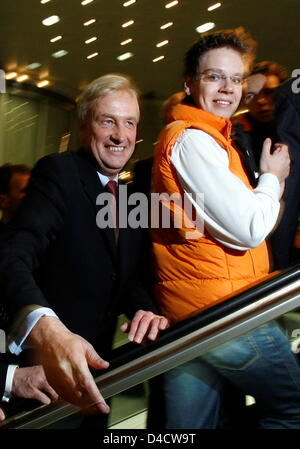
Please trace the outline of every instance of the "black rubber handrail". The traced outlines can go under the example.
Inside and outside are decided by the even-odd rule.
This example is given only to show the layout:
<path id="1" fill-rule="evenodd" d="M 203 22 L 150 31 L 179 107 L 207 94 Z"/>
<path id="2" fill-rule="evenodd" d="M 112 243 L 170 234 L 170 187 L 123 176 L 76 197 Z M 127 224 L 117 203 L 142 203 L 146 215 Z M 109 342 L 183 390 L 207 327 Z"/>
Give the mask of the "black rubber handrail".
<path id="1" fill-rule="evenodd" d="M 275 302 L 284 303 L 290 299 L 290 290 L 296 299 L 296 304 L 300 305 L 300 263 L 279 273 L 275 274 L 243 291 L 212 307 L 203 312 L 181 322 L 161 334 L 158 341 L 141 346 L 129 343 L 112 351 L 109 371 L 99 372 L 100 376 L 96 380 L 102 391 L 106 389 L 106 397 L 113 395 L 111 386 L 115 383 L 120 385 L 119 375 L 132 374 L 134 364 L 140 364 L 138 376 L 143 370 L 145 365 L 145 359 L 153 354 L 152 362 L 157 363 L 159 348 L 163 351 L 175 342 L 189 339 L 192 334 L 223 320 L 224 321 L 238 313 L 242 314 L 260 303 L 262 299 L 275 297 Z M 43 421 L 42 413 L 52 416 L 51 422 L 55 422 L 55 414 L 58 408 L 65 409 L 65 417 L 76 412 L 74 407 L 62 401 L 46 406 L 42 406 L 9 419 L 0 426 L 4 428 L 25 428 L 30 428 L 26 421 L 33 422 Z M 252 328 L 256 327 L 252 317 Z M 153 377 L 154 373 L 148 374 L 148 378 Z M 277 294 L 282 291 L 282 296 Z M 267 306 L 270 300 L 266 300 Z M 172 358 L 174 364 L 174 352 Z M 44 427 L 45 423 L 39 426 Z"/>
<path id="2" fill-rule="evenodd" d="M 256 283 L 242 292 L 229 297 L 226 301 L 220 303 L 206 310 L 176 324 L 162 333 L 157 341 L 149 343 L 144 346 L 137 345 L 129 343 L 113 350 L 110 364 L 109 371 L 141 356 L 150 351 L 163 346 L 175 340 L 215 321 L 220 319 L 229 314 L 234 312 L 243 307 L 256 301 L 262 297 L 275 291 L 287 285 L 295 280 L 300 279 L 300 262 L 276 274 L 268 276 L 264 281 Z"/>

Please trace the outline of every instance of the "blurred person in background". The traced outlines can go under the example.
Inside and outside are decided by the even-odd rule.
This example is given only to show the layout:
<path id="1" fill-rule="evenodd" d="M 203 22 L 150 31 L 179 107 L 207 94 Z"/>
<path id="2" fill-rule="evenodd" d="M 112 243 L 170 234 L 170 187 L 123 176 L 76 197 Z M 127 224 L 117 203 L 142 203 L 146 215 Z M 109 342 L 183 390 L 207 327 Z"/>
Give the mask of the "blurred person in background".
<path id="1" fill-rule="evenodd" d="M 30 177 L 30 168 L 22 164 L 5 164 L 0 167 L 0 209 L 2 213 L 2 217 L 0 223 L 1 228 L 12 219 L 16 212 L 22 199 L 24 198 Z"/>
<path id="2" fill-rule="evenodd" d="M 49 404 L 51 400 L 55 400 L 59 397 L 48 383 L 42 365 L 27 367 L 18 367 L 19 359 L 8 354 L 0 353 L 0 401 L 7 404 L 11 398 L 17 397 L 22 398 L 35 399 L 44 404 Z M 4 230 L 6 225 L 13 219 L 21 202 L 24 198 L 30 177 L 30 168 L 22 164 L 7 164 L 0 167 L 0 208 L 2 212 L 2 218 L 0 221 L 0 231 Z M 8 319 L 3 303 L 0 303 L 0 329 L 7 331 Z M 0 408 L 0 420 L 5 419 L 4 411 Z"/>
<path id="3" fill-rule="evenodd" d="M 259 167 L 262 145 L 266 137 L 275 138 L 275 132 L 274 124 L 275 102 L 274 96 L 276 89 L 288 76 L 287 72 L 285 68 L 272 61 L 263 61 L 256 64 L 246 81 L 242 99 L 242 103 L 248 110 L 248 111 L 233 118 L 234 125 L 239 123 L 244 131 L 249 137 L 250 143 L 255 159 L 257 167 Z"/>
<path id="4" fill-rule="evenodd" d="M 286 268 L 294 261 L 299 260 L 299 252 L 293 246 L 295 236 L 297 228 L 300 203 L 300 183 L 299 179 L 300 161 L 298 140 L 300 133 L 297 123 L 297 110 L 293 104 L 292 80 L 287 83 L 283 83 L 288 78 L 287 69 L 272 61 L 264 61 L 255 65 L 251 74 L 247 79 L 243 96 L 243 105 L 248 108 L 248 112 L 239 115 L 233 120 L 236 133 L 236 139 L 240 145 L 254 154 L 257 173 L 261 151 L 261 144 L 267 136 L 274 140 L 288 144 L 292 163 L 290 173 L 285 183 L 285 188 L 282 199 L 283 205 L 281 216 L 276 228 L 269 238 L 272 254 L 274 270 Z M 243 133 L 238 133 L 241 127 Z M 281 88 L 282 85 L 290 87 Z"/>

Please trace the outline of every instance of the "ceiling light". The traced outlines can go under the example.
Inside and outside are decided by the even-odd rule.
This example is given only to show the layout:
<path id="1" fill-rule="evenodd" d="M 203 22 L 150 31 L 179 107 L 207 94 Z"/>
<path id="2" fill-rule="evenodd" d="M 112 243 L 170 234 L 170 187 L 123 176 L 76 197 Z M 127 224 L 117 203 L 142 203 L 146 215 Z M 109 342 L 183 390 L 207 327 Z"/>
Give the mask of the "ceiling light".
<path id="1" fill-rule="evenodd" d="M 9 80 L 15 78 L 18 74 L 15 72 L 10 72 L 6 74 L 5 77 L 8 81 Z"/>
<path id="2" fill-rule="evenodd" d="M 135 1 L 137 0 L 129 0 L 124 3 L 123 4 L 124 7 L 130 6 L 131 5 L 137 2 Z"/>
<path id="3" fill-rule="evenodd" d="M 121 61 L 131 58 L 133 55 L 133 53 L 128 52 L 123 54 L 122 54 L 117 57 L 118 60 Z"/>
<path id="4" fill-rule="evenodd" d="M 97 56 L 98 56 L 98 52 L 96 52 L 87 56 L 87 59 L 91 59 Z"/>
<path id="5" fill-rule="evenodd" d="M 96 39 L 97 41 L 97 37 L 93 36 L 95 37 L 90 38 L 85 41 L 85 44 L 88 44 L 95 41 Z"/>
<path id="6" fill-rule="evenodd" d="M 54 16 L 51 16 L 47 18 L 42 21 L 42 24 L 46 26 L 50 26 L 60 21 L 60 18 L 56 15 L 52 15 Z"/>
<path id="7" fill-rule="evenodd" d="M 134 22 L 134 20 L 131 20 L 123 24 L 122 25 L 123 28 L 127 27 L 133 24 Z"/>
<path id="8" fill-rule="evenodd" d="M 133 41 L 133 39 L 131 38 L 128 39 L 120 43 L 121 45 L 125 45 Z"/>
<path id="9" fill-rule="evenodd" d="M 85 0 L 81 1 L 81 3 L 82 5 L 86 5 L 94 1 L 95 0 Z"/>
<path id="10" fill-rule="evenodd" d="M 61 37 L 63 36 L 59 35 L 57 36 L 56 36 L 51 39 L 50 38 L 50 42 L 54 43 L 55 42 L 63 38 Z"/>
<path id="11" fill-rule="evenodd" d="M 96 19 L 92 18 L 94 19 L 91 19 L 83 23 L 85 24 L 82 25 L 87 26 L 88 26 L 96 22 Z"/>
<path id="12" fill-rule="evenodd" d="M 63 57 L 64 56 L 68 54 L 68 51 L 64 50 L 60 50 L 52 54 L 52 57 L 57 58 Z"/>
<path id="13" fill-rule="evenodd" d="M 165 40 L 156 44 L 156 47 L 161 47 L 168 44 L 170 42 L 167 40 Z"/>
<path id="14" fill-rule="evenodd" d="M 175 0 L 173 1 L 172 1 L 164 6 L 166 7 L 164 8 L 170 8 L 178 4 L 178 2 L 179 1 Z"/>
<path id="15" fill-rule="evenodd" d="M 160 29 L 164 30 L 165 29 L 173 25 L 173 22 L 169 22 L 165 24 L 160 27 Z"/>
<path id="16" fill-rule="evenodd" d="M 25 68 L 29 70 L 34 70 L 42 66 L 41 65 L 41 64 L 37 62 L 35 62 L 30 64 Z"/>
<path id="17" fill-rule="evenodd" d="M 157 62 L 165 58 L 164 57 L 163 55 L 158 57 L 154 59 L 153 58 L 153 62 Z"/>
<path id="18" fill-rule="evenodd" d="M 47 80 L 43 80 L 36 83 L 37 88 L 38 87 L 41 88 L 46 86 L 49 85 L 49 81 Z"/>
<path id="19" fill-rule="evenodd" d="M 50 1 L 51 0 L 41 0 L 40 3 L 43 4 L 44 4 Z"/>
<path id="20" fill-rule="evenodd" d="M 211 11 L 218 8 L 222 5 L 219 1 L 218 3 L 214 4 L 206 9 L 209 11 Z"/>
<path id="21" fill-rule="evenodd" d="M 28 79 L 29 77 L 29 76 L 25 74 L 23 75 L 18 76 L 16 80 L 19 82 L 22 82 Z"/>
<path id="22" fill-rule="evenodd" d="M 210 30 L 215 27 L 215 23 L 209 22 L 207 23 L 206 23 L 196 28 L 196 31 L 199 33 L 203 33 Z"/>

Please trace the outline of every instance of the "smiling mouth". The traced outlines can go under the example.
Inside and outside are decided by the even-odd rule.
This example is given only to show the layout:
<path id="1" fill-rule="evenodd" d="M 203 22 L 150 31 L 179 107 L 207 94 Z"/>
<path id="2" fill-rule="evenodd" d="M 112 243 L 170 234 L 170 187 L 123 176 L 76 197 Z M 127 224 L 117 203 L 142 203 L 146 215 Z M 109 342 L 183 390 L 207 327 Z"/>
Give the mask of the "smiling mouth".
<path id="1" fill-rule="evenodd" d="M 232 104 L 230 101 L 226 100 L 213 100 L 214 102 L 215 103 L 223 105 L 228 105 Z"/>
<path id="2" fill-rule="evenodd" d="M 108 149 L 113 152 L 121 152 L 125 150 L 125 147 L 123 146 L 121 147 L 109 146 Z"/>

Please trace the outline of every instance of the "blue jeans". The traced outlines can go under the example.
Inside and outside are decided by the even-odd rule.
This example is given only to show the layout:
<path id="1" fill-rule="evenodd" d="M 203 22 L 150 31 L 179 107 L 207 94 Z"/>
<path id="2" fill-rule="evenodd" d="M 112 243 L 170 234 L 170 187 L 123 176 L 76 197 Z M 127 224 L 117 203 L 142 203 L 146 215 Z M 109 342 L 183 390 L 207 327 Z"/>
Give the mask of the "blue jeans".
<path id="1" fill-rule="evenodd" d="M 242 392 L 255 398 L 260 417 L 258 424 L 259 428 L 272 429 L 300 429 L 300 369 L 296 358 L 292 352 L 288 341 L 276 322 L 270 322 L 249 333 L 222 345 L 200 357 L 175 368 L 164 374 L 164 388 L 166 404 L 166 428 L 197 429 L 206 429 L 218 427 L 223 385 L 226 378 Z"/>

